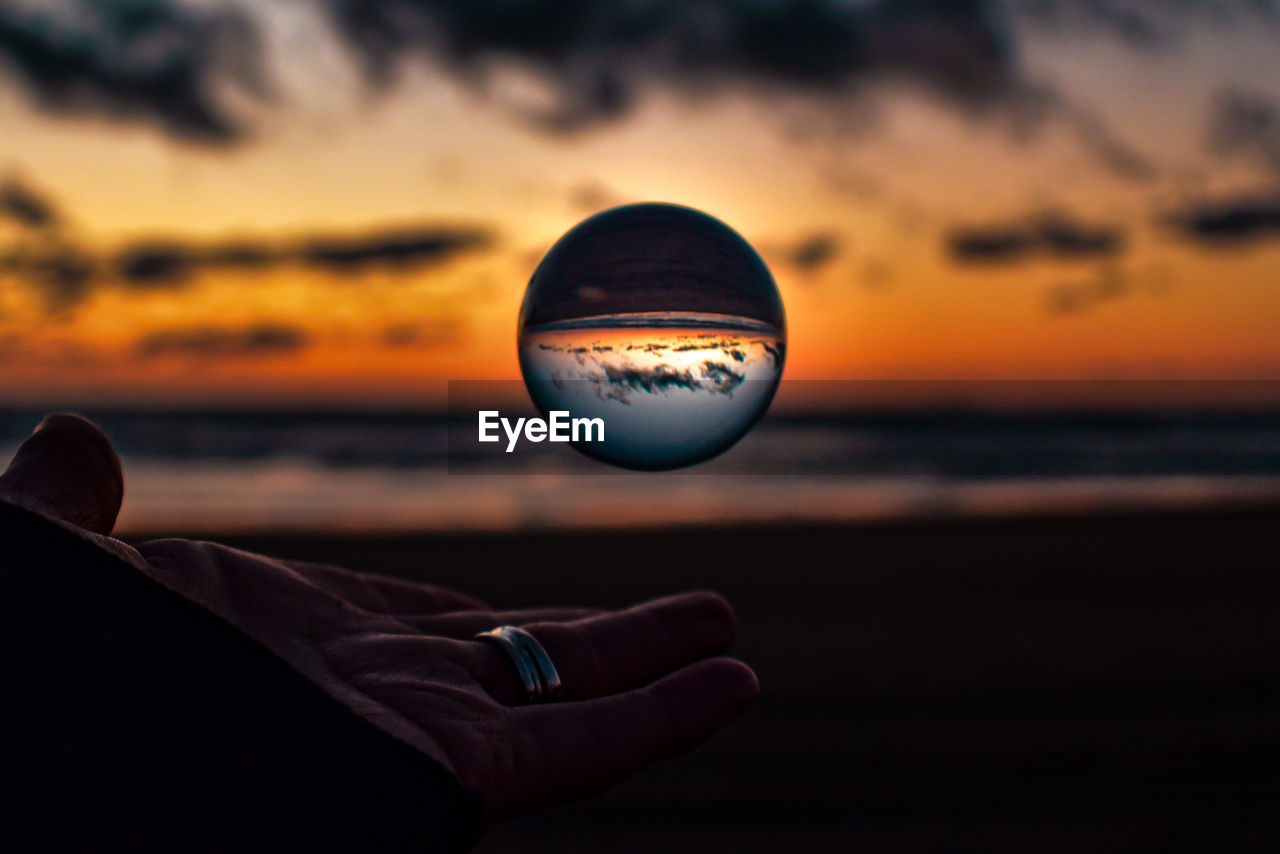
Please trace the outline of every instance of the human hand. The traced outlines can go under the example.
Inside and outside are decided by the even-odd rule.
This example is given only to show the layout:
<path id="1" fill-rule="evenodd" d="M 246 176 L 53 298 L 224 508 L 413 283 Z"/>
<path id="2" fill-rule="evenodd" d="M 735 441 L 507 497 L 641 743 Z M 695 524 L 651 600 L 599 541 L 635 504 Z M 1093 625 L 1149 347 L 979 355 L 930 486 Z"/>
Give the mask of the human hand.
<path id="1" fill-rule="evenodd" d="M 614 612 L 569 608 L 493 611 L 474 599 L 449 590 L 325 566 L 272 559 L 211 543 L 172 539 L 147 542 L 131 548 L 109 537 L 124 494 L 119 462 L 109 440 L 94 425 L 73 415 L 46 418 L 0 479 L 0 498 L 65 521 L 81 534 L 129 560 L 138 569 L 237 626 L 369 722 L 437 760 L 480 795 L 494 817 L 507 816 L 563 800 L 594 795 L 659 758 L 691 748 L 714 733 L 756 699 L 759 684 L 744 664 L 724 656 L 735 631 L 732 611 L 720 597 L 709 593 L 683 594 Z M 503 624 L 522 625 L 546 647 L 564 682 L 564 703 L 523 706 L 524 688 L 500 648 L 473 639 L 475 633 Z"/>

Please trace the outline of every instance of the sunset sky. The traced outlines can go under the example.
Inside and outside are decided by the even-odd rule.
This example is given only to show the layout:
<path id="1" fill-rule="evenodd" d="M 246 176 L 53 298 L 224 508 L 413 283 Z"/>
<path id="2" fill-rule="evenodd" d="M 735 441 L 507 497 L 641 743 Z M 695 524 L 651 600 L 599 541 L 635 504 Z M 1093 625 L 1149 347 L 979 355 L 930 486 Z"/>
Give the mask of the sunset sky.
<path id="1" fill-rule="evenodd" d="M 186 0 L 119 2 L 0 0 L 0 402 L 309 401 L 437 402 L 447 380 L 518 377 L 515 325 L 522 292 L 542 252 L 585 215 L 625 201 L 662 200 L 698 207 L 732 225 L 764 255 L 780 285 L 789 321 L 788 379 L 1280 379 L 1280 7 L 1267 2 L 1011 0 L 995 3 L 720 0 L 617 3 L 396 0 Z"/>

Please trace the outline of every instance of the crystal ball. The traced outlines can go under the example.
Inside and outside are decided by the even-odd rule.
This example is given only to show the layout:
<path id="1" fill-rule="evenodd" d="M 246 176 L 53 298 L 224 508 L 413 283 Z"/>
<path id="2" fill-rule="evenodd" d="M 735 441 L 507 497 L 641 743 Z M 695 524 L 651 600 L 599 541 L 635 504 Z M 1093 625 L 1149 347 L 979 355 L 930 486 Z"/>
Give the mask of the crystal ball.
<path id="1" fill-rule="evenodd" d="M 573 431 L 573 446 L 588 456 L 621 467 L 643 470 L 672 469 L 696 464 L 724 452 L 745 435 L 767 410 L 782 376 L 786 347 L 785 317 L 781 297 L 768 267 L 749 243 L 723 222 L 697 210 L 672 204 L 648 203 L 617 207 L 587 218 L 560 238 L 540 262 L 527 287 L 519 317 L 518 350 L 523 379 L 534 404 L 546 416 L 559 411 L 575 419 L 599 420 L 603 430 Z"/>

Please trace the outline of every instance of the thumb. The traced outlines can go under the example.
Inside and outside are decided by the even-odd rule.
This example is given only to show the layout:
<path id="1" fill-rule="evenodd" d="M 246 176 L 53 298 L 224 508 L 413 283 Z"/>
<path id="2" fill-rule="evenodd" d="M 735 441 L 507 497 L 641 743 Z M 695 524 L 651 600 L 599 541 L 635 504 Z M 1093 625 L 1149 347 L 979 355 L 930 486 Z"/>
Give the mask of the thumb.
<path id="1" fill-rule="evenodd" d="M 48 415 L 19 449 L 8 468 L 0 478 L 0 496 L 13 502 L 102 534 L 109 534 L 115 522 L 123 496 L 123 475 L 119 459 L 110 441 L 100 428 L 83 417 L 67 413 Z"/>

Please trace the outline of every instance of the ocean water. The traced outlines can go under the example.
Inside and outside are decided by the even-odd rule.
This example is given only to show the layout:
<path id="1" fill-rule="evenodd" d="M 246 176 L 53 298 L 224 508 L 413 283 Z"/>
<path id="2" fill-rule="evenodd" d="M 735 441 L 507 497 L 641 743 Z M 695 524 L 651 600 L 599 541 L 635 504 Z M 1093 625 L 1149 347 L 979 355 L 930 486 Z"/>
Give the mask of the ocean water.
<path id="1" fill-rule="evenodd" d="M 116 412 L 86 412 L 106 429 L 120 450 L 126 470 L 126 498 L 118 529 L 126 533 L 165 532 L 204 533 L 259 530 L 492 530 L 726 523 L 837 521 L 925 516 L 1009 514 L 1192 505 L 1244 499 L 1280 499 L 1280 411 L 1239 413 L 1180 411 L 1132 413 L 1022 414 L 945 411 L 877 412 L 821 418 L 768 415 L 732 449 L 706 464 L 674 472 L 635 473 L 609 468 L 561 447 L 573 460 L 553 468 L 505 466 L 501 456 L 463 466 L 450 448 L 450 420 L 441 414 L 378 412 Z M 0 410 L 0 458 L 7 459 L 39 420 L 39 411 Z"/>

